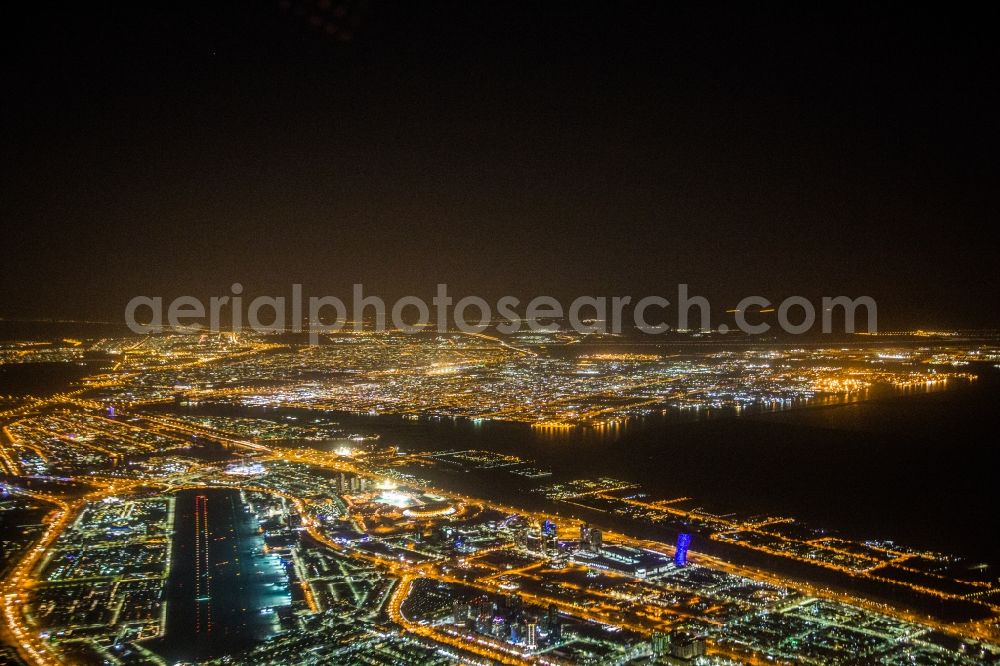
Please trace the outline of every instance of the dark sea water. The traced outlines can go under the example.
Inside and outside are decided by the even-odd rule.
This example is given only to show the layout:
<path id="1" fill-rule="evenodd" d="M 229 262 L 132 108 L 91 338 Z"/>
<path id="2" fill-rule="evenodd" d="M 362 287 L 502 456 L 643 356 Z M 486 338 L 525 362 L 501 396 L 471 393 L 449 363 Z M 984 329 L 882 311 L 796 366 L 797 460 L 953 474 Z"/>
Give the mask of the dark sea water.
<path id="1" fill-rule="evenodd" d="M 995 446 L 1000 442 L 997 414 L 1000 396 L 996 385 L 978 386 L 941 392 L 741 418 L 729 418 L 627 435 L 619 442 L 628 453 L 622 458 L 609 457 L 606 464 L 663 493 L 698 497 L 710 510 L 788 514 L 820 527 L 833 528 L 856 538 L 885 538 L 995 563 L 1000 562 L 996 524 Z"/>
<path id="2" fill-rule="evenodd" d="M 132 334 L 124 323 L 68 321 L 0 319 L 0 341 L 17 340 L 53 340 L 65 337 L 92 338 L 102 337 L 125 336 Z"/>
<path id="3" fill-rule="evenodd" d="M 15 396 L 31 395 L 36 396 L 46 396 L 70 389 L 73 384 L 85 376 L 100 371 L 105 364 L 101 361 L 82 361 L 77 363 L 43 362 L 0 365 L 0 394 Z"/>
<path id="4" fill-rule="evenodd" d="M 88 355 L 79 361 L 71 363 L 55 362 L 17 363 L 0 365 L 0 395 L 21 396 L 25 395 L 46 396 L 70 389 L 76 381 L 87 375 L 103 371 L 109 364 L 106 358 L 101 358 L 95 355 Z M 31 340 L 58 340 L 65 337 L 95 337 L 128 334 L 128 329 L 123 325 L 0 320 L 0 342 Z"/>

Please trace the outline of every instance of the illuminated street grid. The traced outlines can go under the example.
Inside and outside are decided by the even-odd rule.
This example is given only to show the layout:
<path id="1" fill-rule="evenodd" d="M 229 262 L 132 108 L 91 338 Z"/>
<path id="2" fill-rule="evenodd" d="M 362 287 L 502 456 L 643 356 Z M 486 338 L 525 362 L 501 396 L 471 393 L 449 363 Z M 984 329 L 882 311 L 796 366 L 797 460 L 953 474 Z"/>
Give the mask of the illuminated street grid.
<path id="1" fill-rule="evenodd" d="M 553 345 L 510 344 L 484 335 L 410 335 L 390 332 L 336 335 L 324 345 L 279 344 L 261 336 L 165 336 L 128 340 L 101 340 L 92 349 L 109 353 L 116 359 L 111 371 L 92 376 L 85 382 L 94 397 L 117 404 L 172 402 L 179 393 L 191 402 L 214 401 L 250 406 L 294 406 L 362 413 L 389 413 L 528 422 L 545 428 L 581 423 L 603 425 L 625 417 L 674 410 L 743 409 L 751 406 L 777 408 L 806 401 L 839 400 L 885 385 L 899 388 L 940 386 L 949 381 L 972 380 L 961 368 L 971 358 L 986 361 L 1000 357 L 995 348 L 932 346 L 910 349 L 855 347 L 775 350 L 711 351 L 699 353 L 617 353 L 549 354 L 550 349 L 581 341 L 566 335 L 549 340 Z"/>
<path id="2" fill-rule="evenodd" d="M 65 340 L 58 342 L 41 341 L 35 342 L 0 342 L 0 364 L 27 363 L 63 363 L 81 361 L 84 357 L 84 351 L 81 347 L 82 342 L 74 340 Z"/>
<path id="3" fill-rule="evenodd" d="M 297 425 L 297 417 L 286 417 L 281 421 L 240 417 L 200 416 L 182 415 L 177 418 L 188 423 L 246 439 L 275 442 L 351 440 L 352 435 L 346 433 L 337 423 L 322 419 L 312 419 L 307 425 Z M 359 435 L 354 435 L 354 439 L 364 439 Z"/>
<path id="4" fill-rule="evenodd" d="M 245 666 L 283 666 L 287 664 L 310 663 L 342 664 L 346 666 L 444 666 L 459 663 L 477 663 L 466 657 L 459 662 L 459 651 L 401 634 L 394 630 L 345 610 L 329 611 L 302 617 L 299 626 L 245 654 L 206 663 Z"/>
<path id="5" fill-rule="evenodd" d="M 580 544 L 578 521 L 559 528 L 556 538 L 546 539 L 537 518 L 528 514 L 509 514 L 497 507 L 416 487 L 403 488 L 390 481 L 364 480 L 282 462 L 265 462 L 249 483 L 269 487 L 284 495 L 309 497 L 307 522 L 317 537 L 342 553 L 385 563 L 405 578 L 414 569 L 419 578 L 434 578 L 448 590 L 436 603 L 418 602 L 427 617 L 405 618 L 440 627 L 441 634 L 469 640 L 471 630 L 483 648 L 507 654 L 511 636 L 519 637 L 518 628 L 500 627 L 491 613 L 489 629 L 454 621 L 454 600 L 463 605 L 485 593 L 499 609 L 506 603 L 526 604 L 528 616 L 556 605 L 562 623 L 589 620 L 581 629 L 568 629 L 557 651 L 551 644 L 543 653 L 555 664 L 560 649 L 568 663 L 578 659 L 634 656 L 648 645 L 646 640 L 617 640 L 625 627 L 649 636 L 654 632 L 693 632 L 711 639 L 721 652 L 748 656 L 739 650 L 761 651 L 803 663 L 832 663 L 859 647 L 890 658 L 902 643 L 908 659 L 927 659 L 927 663 L 977 663 L 975 659 L 956 656 L 952 637 L 927 626 L 836 601 L 824 601 L 782 585 L 701 566 L 677 567 L 670 563 L 669 548 L 663 546 L 663 572 L 647 577 L 630 570 L 627 557 L 646 545 L 615 535 L 595 554 Z M 326 454 L 302 451 L 302 458 L 322 465 Z M 786 641 L 809 632 L 817 640 Z M 550 631 L 539 629 L 538 640 L 549 641 Z M 785 629 L 776 632 L 775 621 Z"/>
<path id="6" fill-rule="evenodd" d="M 676 566 L 671 547 L 607 532 L 600 538 L 578 521 L 546 522 L 548 517 L 373 474 L 365 459 L 381 460 L 381 452 L 355 452 L 351 457 L 304 448 L 264 450 L 249 442 L 243 459 L 184 466 L 184 475 L 147 481 L 146 487 L 229 486 L 243 488 L 262 526 L 269 549 L 291 562 L 295 575 L 294 615 L 279 622 L 283 631 L 245 659 L 278 662 L 306 643 L 329 635 L 316 649 L 348 658 L 357 646 L 334 639 L 352 635 L 381 655 L 373 663 L 392 663 L 393 651 L 430 655 L 445 662 L 564 663 L 621 663 L 648 658 L 655 649 L 718 663 L 764 661 L 770 656 L 801 663 L 848 663 L 859 650 L 889 662 L 979 664 L 996 645 L 944 632 L 956 628 L 915 621 L 863 602 L 846 603 L 831 593 L 783 584 L 779 579 L 692 553 L 690 565 Z M 169 504 L 161 499 L 130 499 L 143 485 L 108 479 L 91 500 L 68 513 L 61 532 L 32 567 L 28 597 L 9 591 L 4 598 L 15 629 L 38 637 L 43 646 L 39 662 L 77 659 L 82 642 L 95 654 L 109 655 L 109 635 L 118 637 L 113 649 L 155 662 L 134 639 L 155 634 L 159 626 L 155 590 L 163 582 Z M 577 499 L 606 492 L 613 479 L 561 486 L 560 497 Z"/>
<path id="7" fill-rule="evenodd" d="M 897 586 L 929 597 L 962 601 L 993 598 L 997 588 L 984 571 L 971 571 L 959 560 L 944 554 L 918 550 L 887 541 L 853 541 L 827 534 L 824 530 L 813 528 L 789 517 L 766 515 L 739 517 L 732 514 L 721 516 L 701 508 L 695 499 L 688 497 L 652 499 L 636 484 L 605 477 L 549 484 L 537 490 L 544 495 L 563 504 L 608 514 L 616 518 L 678 531 L 693 532 L 734 547 L 746 549 L 845 574 L 853 578 L 875 581 L 890 586 Z"/>
<path id="8" fill-rule="evenodd" d="M 169 570 L 171 525 L 173 517 L 173 503 L 168 499 L 128 499 L 106 498 L 87 505 L 47 551 L 38 566 L 29 603 L 23 608 L 26 620 L 37 626 L 41 634 L 64 655 L 71 656 L 83 648 L 102 655 L 115 643 L 136 641 L 160 635 L 163 629 L 164 613 L 162 589 Z"/>
<path id="9" fill-rule="evenodd" d="M 2 491 L 51 508 L 31 546 L 12 544 L 2 585 L 3 638 L 29 663 L 163 663 L 147 641 L 164 631 L 163 582 L 170 568 L 171 491 L 207 487 L 238 487 L 261 528 L 268 555 L 285 563 L 292 591 L 287 606 L 267 608 L 278 635 L 234 659 L 234 663 L 634 663 L 975 664 L 995 662 L 1000 654 L 1000 614 L 993 585 L 951 575 L 952 558 L 881 542 L 851 542 L 817 533 L 789 518 L 717 516 L 698 508 L 690 498 L 651 498 L 633 484 L 604 477 L 545 484 L 537 497 L 570 508 L 597 510 L 614 519 L 614 530 L 433 487 L 413 470 L 434 464 L 495 471 L 533 470 L 532 461 L 474 450 L 404 454 L 367 436 L 319 451 L 293 442 L 342 434 L 330 420 L 184 419 L 143 406 L 181 394 L 185 400 L 282 400 L 307 385 L 346 391 L 348 408 L 364 386 L 363 408 L 381 410 L 386 392 L 409 397 L 394 408 L 414 414 L 452 390 L 454 413 L 475 414 L 476 405 L 500 399 L 490 391 L 527 391 L 526 407 L 494 416 L 514 419 L 589 418 L 598 394 L 628 396 L 612 413 L 629 413 L 639 399 L 671 404 L 657 387 L 681 385 L 685 403 L 816 395 L 822 385 L 842 396 L 878 380 L 900 385 L 938 381 L 967 360 L 937 348 L 919 351 L 861 350 L 712 353 L 698 360 L 664 358 L 657 354 L 541 358 L 538 348 L 504 346 L 484 337 L 409 338 L 390 335 L 342 338 L 326 347 L 293 349 L 255 338 L 176 336 L 94 342 L 119 358 L 111 369 L 66 393 L 12 400 L 1 413 L 0 461 L 8 475 Z M 699 551 L 699 543 L 746 549 L 777 563 L 788 560 L 978 607 L 984 620 L 956 621 L 919 614 L 832 585 L 797 582 L 765 568 L 749 567 Z M 627 536 L 630 520 L 690 532 L 698 537 L 684 562 L 671 544 Z M 313 396 L 299 404 L 331 407 L 330 397 Z"/>
<path id="10" fill-rule="evenodd" d="M 163 452 L 187 446 L 187 442 L 173 437 L 168 437 L 134 426 L 127 422 L 116 421 L 101 415 L 60 411 L 19 420 L 4 428 L 4 434 L 11 443 L 10 458 L 20 470 L 30 474 L 59 476 L 65 473 L 78 473 L 88 469 L 94 470 L 109 469 L 124 461 L 126 457 Z"/>

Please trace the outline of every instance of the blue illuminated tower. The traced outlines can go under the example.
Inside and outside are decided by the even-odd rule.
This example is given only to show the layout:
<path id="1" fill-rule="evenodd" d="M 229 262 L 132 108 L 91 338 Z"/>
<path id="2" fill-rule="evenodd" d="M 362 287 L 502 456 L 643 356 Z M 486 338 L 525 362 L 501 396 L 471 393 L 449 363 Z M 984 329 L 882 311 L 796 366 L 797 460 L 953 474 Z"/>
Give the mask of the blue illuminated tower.
<path id="1" fill-rule="evenodd" d="M 556 524 L 550 520 L 545 520 L 542 525 L 542 534 L 546 536 L 554 537 L 557 531 Z"/>
<path id="2" fill-rule="evenodd" d="M 691 541 L 691 535 L 688 533 L 680 533 L 677 538 L 676 549 L 674 559 L 674 563 L 679 567 L 686 566 L 688 549 Z"/>

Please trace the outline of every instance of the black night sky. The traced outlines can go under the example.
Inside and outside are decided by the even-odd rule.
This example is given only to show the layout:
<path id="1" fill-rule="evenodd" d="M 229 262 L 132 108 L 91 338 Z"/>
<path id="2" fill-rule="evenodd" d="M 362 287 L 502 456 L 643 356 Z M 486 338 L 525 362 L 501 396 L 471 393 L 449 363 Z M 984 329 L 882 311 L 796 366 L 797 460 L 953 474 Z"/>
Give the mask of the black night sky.
<path id="1" fill-rule="evenodd" d="M 746 295 L 872 295 L 879 302 L 880 325 L 989 326 L 998 324 L 1000 281 L 996 267 L 996 42 L 994 22 L 970 6 L 922 8 L 911 4 L 773 3 L 335 2 L 24 3 L 4 8 L 0 202 L 4 241 L 0 317 L 64 316 L 121 319 L 125 302 L 134 295 L 224 294 L 236 280 L 253 292 L 283 294 L 297 281 L 311 293 L 348 294 L 354 281 L 385 297 L 431 294 L 440 281 L 457 295 L 671 295 L 679 281 L 727 308 Z"/>

